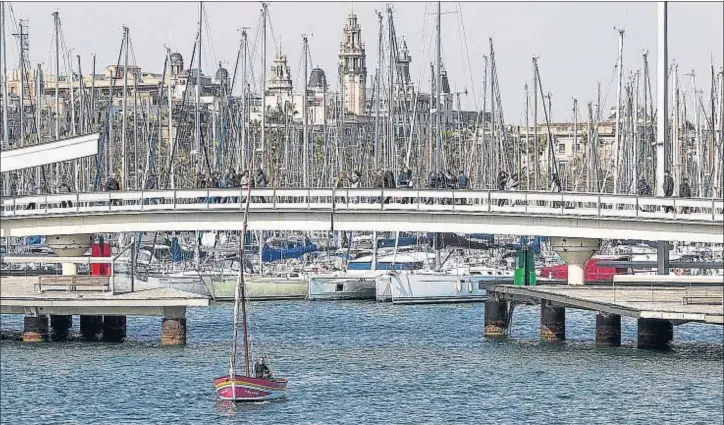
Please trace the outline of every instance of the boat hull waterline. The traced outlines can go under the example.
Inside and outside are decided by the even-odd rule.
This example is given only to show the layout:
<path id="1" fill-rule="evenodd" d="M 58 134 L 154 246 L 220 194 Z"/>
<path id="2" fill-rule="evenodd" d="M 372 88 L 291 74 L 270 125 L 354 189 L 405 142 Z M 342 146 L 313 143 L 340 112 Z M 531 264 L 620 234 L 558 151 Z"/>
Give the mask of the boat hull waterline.
<path id="1" fill-rule="evenodd" d="M 220 377 L 215 379 L 214 382 L 217 394 L 222 400 L 232 400 L 241 402 L 256 401 L 263 401 L 279 399 L 284 397 L 286 393 L 287 380 L 283 378 L 266 379 L 249 377 L 240 375 L 236 375 L 232 386 L 232 381 L 229 376 Z"/>

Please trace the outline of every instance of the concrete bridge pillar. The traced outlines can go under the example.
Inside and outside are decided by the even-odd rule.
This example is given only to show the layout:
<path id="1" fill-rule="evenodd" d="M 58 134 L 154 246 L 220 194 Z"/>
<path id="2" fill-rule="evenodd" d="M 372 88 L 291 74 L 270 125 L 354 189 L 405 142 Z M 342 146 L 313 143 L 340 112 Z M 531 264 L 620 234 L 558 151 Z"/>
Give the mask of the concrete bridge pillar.
<path id="1" fill-rule="evenodd" d="M 541 317 L 540 336 L 542 341 L 565 341 L 565 308 L 554 306 L 546 301 L 541 301 Z"/>
<path id="2" fill-rule="evenodd" d="M 103 330 L 103 316 L 95 315 L 80 315 L 80 332 L 83 339 L 87 341 L 94 341 L 98 339 L 101 334 Z"/>
<path id="3" fill-rule="evenodd" d="M 51 235 L 46 238 L 47 244 L 58 257 L 74 257 L 81 256 L 91 247 L 93 240 L 93 234 L 78 234 L 74 235 Z M 75 276 L 77 273 L 77 266 L 73 263 L 62 263 L 62 276 Z"/>
<path id="4" fill-rule="evenodd" d="M 22 338 L 23 342 L 43 342 L 48 341 L 48 315 L 42 315 L 32 316 L 26 315 L 24 318 L 24 329 Z"/>
<path id="5" fill-rule="evenodd" d="M 186 345 L 186 328 L 185 307 L 174 307 L 172 308 L 164 308 L 164 315 L 161 328 L 161 345 Z"/>
<path id="6" fill-rule="evenodd" d="M 498 301 L 489 296 L 489 299 L 485 301 L 484 314 L 484 336 L 491 338 L 503 338 L 507 336 L 508 332 L 508 303 L 504 301 Z"/>
<path id="7" fill-rule="evenodd" d="M 638 348 L 645 349 L 665 349 L 673 339 L 673 324 L 667 320 L 644 318 L 638 318 Z"/>
<path id="8" fill-rule="evenodd" d="M 596 345 L 603 346 L 620 346 L 621 342 L 621 316 L 616 314 L 598 313 L 596 317 L 596 324 L 595 337 Z"/>
<path id="9" fill-rule="evenodd" d="M 115 316 L 107 315 L 103 316 L 102 339 L 105 342 L 122 342 L 126 336 L 126 316 Z"/>
<path id="10" fill-rule="evenodd" d="M 72 315 L 51 315 L 50 318 L 51 336 L 53 341 L 63 341 L 67 340 L 68 335 L 69 331 L 72 327 Z"/>
<path id="11" fill-rule="evenodd" d="M 585 264 L 599 248 L 600 244 L 600 239 L 586 238 L 575 238 L 551 237 L 551 248 L 557 252 L 566 263 L 568 267 L 568 285 L 584 285 L 584 268 Z"/>

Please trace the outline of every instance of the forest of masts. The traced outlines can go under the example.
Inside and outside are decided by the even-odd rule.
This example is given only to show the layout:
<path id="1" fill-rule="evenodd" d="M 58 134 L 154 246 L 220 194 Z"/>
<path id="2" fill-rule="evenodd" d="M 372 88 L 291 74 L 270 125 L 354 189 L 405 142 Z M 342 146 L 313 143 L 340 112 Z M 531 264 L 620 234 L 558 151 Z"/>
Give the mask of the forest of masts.
<path id="1" fill-rule="evenodd" d="M 4 3 L 2 34 L 14 33 L 19 53 L 22 107 L 3 101 L 3 149 L 20 147 L 97 132 L 102 136 L 100 155 L 3 175 L 4 195 L 8 195 L 13 180 L 16 194 L 28 193 L 34 184 L 40 193 L 54 192 L 62 181 L 77 191 L 102 190 L 105 180 L 114 173 L 123 190 L 142 190 L 150 175 L 156 176 L 156 188 L 195 187 L 198 174 L 245 170 L 254 154 L 256 164 L 267 172 L 271 187 L 330 187 L 337 176 L 361 170 L 363 187 L 370 185 L 373 170 L 411 168 L 416 187 L 424 187 L 428 171 L 465 171 L 471 178 L 472 188 L 495 188 L 499 171 L 518 174 L 521 190 L 548 190 L 552 174 L 559 174 L 564 191 L 636 193 L 640 177 L 653 186 L 656 160 L 656 113 L 646 52 L 637 71 L 626 71 L 623 63 L 624 31 L 619 31 L 619 55 L 607 90 L 597 89 L 596 99 L 581 108 L 577 99 L 572 99 L 572 122 L 567 135 L 551 128 L 551 93 L 545 93 L 537 57 L 532 57 L 532 82 L 522 85 L 525 106 L 524 126 L 505 125 L 492 38 L 484 58 L 484 69 L 468 73 L 482 78 L 482 102 L 475 119 L 464 123 L 460 118 L 460 92 L 440 95 L 440 30 L 439 7 L 434 36 L 438 55 L 430 73 L 431 106 L 422 114 L 418 95 L 410 96 L 397 65 L 400 49 L 391 6 L 387 10 L 387 20 L 378 12 L 378 60 L 372 80 L 372 111 L 364 126 L 344 110 L 344 90 L 325 93 L 326 114 L 323 125 L 310 125 L 307 111 L 295 111 L 291 103 L 275 113 L 259 93 L 266 92 L 268 33 L 272 26 L 268 7 L 264 3 L 253 40 L 244 28 L 229 83 L 221 84 L 210 105 L 201 104 L 201 86 L 190 80 L 180 102 L 171 98 L 173 87 L 168 87 L 171 50 L 165 47 L 162 82 L 151 98 L 141 96 L 127 78 L 112 78 L 111 89 L 103 94 L 95 87 L 95 54 L 90 86 L 83 77 L 80 56 L 74 62 L 64 40 L 60 17 L 54 12 L 52 68 L 48 70 L 30 61 L 27 23 L 14 19 L 10 3 Z M 708 76 L 682 70 L 674 61 L 670 66 L 670 115 L 671 171 L 677 186 L 685 176 L 690 181 L 693 196 L 722 196 L 722 141 L 724 133 L 724 75 L 713 63 Z M 55 78 L 55 95 L 39 108 L 37 100 L 43 97 L 43 72 L 68 76 L 72 88 L 67 96 L 61 98 Z M 206 15 L 201 3 L 197 32 L 188 69 L 200 68 L 202 60 Z M 124 27 L 116 65 L 124 69 L 135 61 L 130 28 Z M 311 64 L 308 37 L 302 36 L 302 68 L 305 104 L 312 101 L 306 89 Z M 599 127 L 612 124 L 605 109 L 609 95 L 615 95 L 614 132 L 604 141 Z M 268 111 L 259 121 L 249 119 L 252 101 L 262 102 Z M 562 138 L 572 139 L 573 153 L 557 159 Z M 3 37 L 3 82 L 7 81 L 6 44 L 12 41 Z M 710 79 L 711 93 L 703 93 L 696 84 L 703 78 Z M 450 110 L 444 111 L 444 96 L 457 99 Z M 117 105 L 120 96 L 120 113 L 112 113 L 111 105 Z M 2 99 L 9 99 L 5 83 Z"/>

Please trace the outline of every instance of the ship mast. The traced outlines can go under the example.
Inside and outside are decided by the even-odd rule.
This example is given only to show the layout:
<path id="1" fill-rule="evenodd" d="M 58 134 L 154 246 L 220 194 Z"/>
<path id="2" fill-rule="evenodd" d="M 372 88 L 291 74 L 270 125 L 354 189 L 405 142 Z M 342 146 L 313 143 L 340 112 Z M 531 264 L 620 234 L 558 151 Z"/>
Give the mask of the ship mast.
<path id="1" fill-rule="evenodd" d="M 669 168 L 669 155 L 670 145 L 666 140 L 668 133 L 668 57 L 667 34 L 667 2 L 659 2 L 658 7 L 658 39 L 657 70 L 658 74 L 657 79 L 657 123 L 656 154 L 656 192 L 657 196 L 664 196 L 663 182 L 665 170 Z"/>
<path id="2" fill-rule="evenodd" d="M 235 289 L 235 298 L 233 322 L 233 332 L 232 347 L 230 359 L 230 369 L 229 373 L 232 384 L 232 398 L 236 399 L 236 394 L 234 386 L 236 373 L 236 363 L 239 316 L 239 310 L 241 307 L 242 323 L 241 322 L 242 330 L 244 350 L 244 362 L 245 376 L 250 377 L 249 365 L 248 334 L 246 316 L 246 301 L 244 274 L 244 242 L 247 231 L 249 207 L 251 198 L 251 184 L 247 184 L 247 188 L 246 201 L 243 221 L 239 244 L 239 273 L 237 283 Z M 250 169 L 253 169 L 254 163 L 254 155 L 251 159 Z"/>
<path id="3" fill-rule="evenodd" d="M 302 35 L 303 43 L 304 82 L 303 103 L 303 178 L 303 187 L 307 188 L 310 187 L 309 182 L 309 173 L 308 168 L 309 164 L 308 153 L 309 149 L 308 144 L 308 54 L 308 40 L 306 35 Z"/>
<path id="4" fill-rule="evenodd" d="M 2 112 L 3 130 L 3 142 L 9 145 L 9 137 L 8 118 L 7 114 L 8 108 L 7 74 L 6 36 L 5 35 L 5 2 L 0 3 L 0 38 L 2 42 L 0 46 L 1 52 L 0 57 L 2 60 L 2 82 L 3 108 Z"/>
<path id="5" fill-rule="evenodd" d="M 262 169 L 264 168 L 265 139 L 266 133 L 266 101 L 267 73 L 266 57 L 267 53 L 267 36 L 266 32 L 267 24 L 267 9 L 268 5 L 266 3 L 262 3 L 262 50 L 261 54 L 262 70 L 262 89 L 261 93 L 262 101 L 261 124 L 260 158 L 259 164 Z M 253 166 L 250 170 L 250 178 L 254 178 L 252 174 Z"/>
<path id="6" fill-rule="evenodd" d="M 436 144 L 435 151 L 435 170 L 438 174 L 440 170 L 441 131 L 440 110 L 441 104 L 440 100 L 441 80 L 441 4 L 438 0 L 437 4 L 436 29 L 436 64 L 435 71 L 435 124 L 436 122 L 435 135 Z M 439 271 L 441 266 L 440 257 L 439 234 L 435 233 L 434 236 L 435 266 L 435 271 Z"/>
<path id="7" fill-rule="evenodd" d="M 441 101 L 440 103 L 441 92 L 440 92 L 442 83 L 441 78 L 441 4 L 438 0 L 437 5 L 436 43 L 435 84 L 435 96 L 436 100 L 435 105 L 435 123 L 436 127 L 435 134 L 435 138 L 436 142 L 435 147 L 435 168 L 436 172 L 440 173 L 440 161 L 441 139 L 441 134 L 440 130 L 441 126 L 440 115 Z"/>
<path id="8" fill-rule="evenodd" d="M 201 144 L 200 111 L 200 91 L 201 81 L 202 59 L 202 30 L 203 8 L 203 2 L 199 2 L 199 12 L 198 35 L 198 60 L 196 76 L 195 99 L 195 143 L 196 155 L 195 170 L 197 174 L 201 172 Z"/>
<path id="9" fill-rule="evenodd" d="M 622 63 L 623 57 L 623 50 L 624 30 L 620 29 L 618 30 L 619 36 L 618 61 L 618 79 L 616 101 L 615 148 L 615 162 L 613 172 L 613 193 L 618 193 L 619 189 L 619 168 L 620 164 L 621 136 L 622 129 L 621 122 L 621 97 L 623 74 L 623 67 Z"/>
<path id="10" fill-rule="evenodd" d="M 127 106 L 127 98 L 128 94 L 127 90 L 128 82 L 128 37 L 129 31 L 128 27 L 123 26 L 124 40 L 124 63 L 123 72 L 124 76 L 122 108 L 122 131 L 121 135 L 122 141 L 122 176 L 121 187 L 128 190 L 129 186 L 127 182 L 127 171 L 126 148 Z"/>

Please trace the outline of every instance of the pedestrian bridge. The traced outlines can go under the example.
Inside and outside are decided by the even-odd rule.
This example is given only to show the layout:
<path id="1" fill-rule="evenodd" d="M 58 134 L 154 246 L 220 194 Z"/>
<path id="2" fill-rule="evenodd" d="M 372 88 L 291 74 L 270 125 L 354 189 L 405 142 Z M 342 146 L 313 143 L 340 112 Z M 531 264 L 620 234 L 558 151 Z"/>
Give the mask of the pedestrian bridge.
<path id="1" fill-rule="evenodd" d="M 249 230 L 299 230 L 444 232 L 509 234 L 608 239 L 670 240 L 721 243 L 724 238 L 724 199 L 687 199 L 603 194 L 473 190 L 458 190 L 287 188 L 252 189 L 248 226 Z M 247 189 L 192 189 L 55 194 L 2 199 L 1 208 L 2 223 L 0 236 L 61 235 L 125 232 L 241 230 Z"/>

